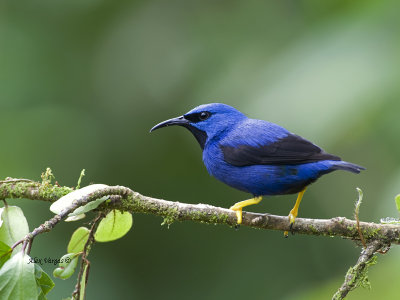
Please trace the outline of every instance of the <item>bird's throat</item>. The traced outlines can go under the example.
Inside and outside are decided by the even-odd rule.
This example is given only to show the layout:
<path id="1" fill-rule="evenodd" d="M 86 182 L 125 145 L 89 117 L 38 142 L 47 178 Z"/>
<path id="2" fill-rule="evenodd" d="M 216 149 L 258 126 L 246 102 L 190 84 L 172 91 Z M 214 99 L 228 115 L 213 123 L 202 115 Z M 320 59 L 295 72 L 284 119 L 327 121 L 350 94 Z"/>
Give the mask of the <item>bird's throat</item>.
<path id="1" fill-rule="evenodd" d="M 189 125 L 190 126 L 185 126 L 194 136 L 200 145 L 201 148 L 204 149 L 205 144 L 207 140 L 207 133 L 194 127 Z"/>

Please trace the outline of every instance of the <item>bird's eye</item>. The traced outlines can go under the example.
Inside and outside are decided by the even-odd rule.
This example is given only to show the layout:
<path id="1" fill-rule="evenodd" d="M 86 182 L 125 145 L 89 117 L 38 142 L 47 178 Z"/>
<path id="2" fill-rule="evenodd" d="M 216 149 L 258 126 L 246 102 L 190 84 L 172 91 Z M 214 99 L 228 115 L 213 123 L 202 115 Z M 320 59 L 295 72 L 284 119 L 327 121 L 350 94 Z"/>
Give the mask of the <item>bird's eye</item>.
<path id="1" fill-rule="evenodd" d="M 205 112 L 201 112 L 199 115 L 199 119 L 202 121 L 203 121 L 209 118 L 211 114 L 209 112 L 203 111 Z"/>
<path id="2" fill-rule="evenodd" d="M 184 115 L 184 118 L 192 123 L 197 123 L 203 121 L 207 119 L 211 116 L 211 113 L 207 111 L 202 111 L 204 112 L 193 113 Z"/>

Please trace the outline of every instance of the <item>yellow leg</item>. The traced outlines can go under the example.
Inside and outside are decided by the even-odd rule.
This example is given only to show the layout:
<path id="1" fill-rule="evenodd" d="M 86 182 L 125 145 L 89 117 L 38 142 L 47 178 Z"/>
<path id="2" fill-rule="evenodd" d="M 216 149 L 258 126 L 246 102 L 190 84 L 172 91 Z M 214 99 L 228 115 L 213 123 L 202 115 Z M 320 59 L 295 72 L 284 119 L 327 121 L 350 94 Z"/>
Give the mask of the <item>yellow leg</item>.
<path id="1" fill-rule="evenodd" d="M 306 188 L 305 188 L 300 192 L 299 193 L 296 202 L 293 208 L 290 212 L 288 216 L 290 224 L 290 227 L 292 227 L 298 214 L 298 211 L 300 203 L 304 194 L 306 190 Z M 285 231 L 284 234 L 285 237 L 289 236 L 288 235 L 288 231 Z"/>
<path id="2" fill-rule="evenodd" d="M 247 206 L 257 204 L 262 200 L 262 196 L 259 196 L 257 197 L 239 202 L 230 207 L 230 209 L 236 211 L 237 220 L 237 224 L 241 224 L 242 222 L 242 208 Z"/>

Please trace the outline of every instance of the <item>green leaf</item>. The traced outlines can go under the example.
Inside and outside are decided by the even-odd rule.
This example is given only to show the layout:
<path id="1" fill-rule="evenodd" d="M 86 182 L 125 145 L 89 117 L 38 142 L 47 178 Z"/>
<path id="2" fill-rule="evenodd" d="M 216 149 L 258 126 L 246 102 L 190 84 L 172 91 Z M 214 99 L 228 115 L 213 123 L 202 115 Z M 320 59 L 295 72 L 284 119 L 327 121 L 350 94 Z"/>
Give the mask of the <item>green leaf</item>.
<path id="1" fill-rule="evenodd" d="M 73 211 L 73 212 L 68 215 L 70 217 L 80 215 L 95 209 L 102 203 L 109 199 L 109 196 L 105 196 L 103 197 L 90 202 L 83 206 L 79 207 Z"/>
<path id="2" fill-rule="evenodd" d="M 88 195 L 93 192 L 99 189 L 108 187 L 107 185 L 101 184 L 93 184 L 95 185 L 90 185 L 72 192 L 62 197 L 51 205 L 50 208 L 51 211 L 56 214 L 60 214 L 63 210 L 71 206 L 73 202 L 75 200 Z M 78 214 L 77 216 L 73 216 L 66 219 L 66 221 L 75 221 L 81 219 L 86 215 L 83 214 Z"/>
<path id="3" fill-rule="evenodd" d="M 103 218 L 99 224 L 95 234 L 95 240 L 99 242 L 106 242 L 115 240 L 120 238 L 126 234 L 130 229 L 133 223 L 132 216 L 129 212 L 122 212 L 118 210 L 114 210 L 109 212 L 105 218 Z"/>
<path id="4" fill-rule="evenodd" d="M 77 253 L 82 252 L 87 241 L 89 236 L 89 232 L 91 231 L 85 227 L 78 227 L 72 235 L 67 248 L 67 252 L 70 253 Z"/>
<path id="5" fill-rule="evenodd" d="M 400 214 L 400 194 L 399 194 L 395 197 L 396 207 L 397 209 Z"/>
<path id="6" fill-rule="evenodd" d="M 64 280 L 70 278 L 68 277 L 72 276 L 75 271 L 78 262 L 78 258 L 79 254 L 73 253 L 69 253 L 65 255 L 60 259 L 59 267 L 54 270 L 53 272 L 53 276 Z"/>
<path id="7" fill-rule="evenodd" d="M 34 265 L 31 261 L 30 257 L 19 250 L 13 257 L 6 262 L 0 270 L 0 299 L 31 300 L 29 299 L 36 300 L 38 297 L 38 293 L 35 275 Z"/>
<path id="8" fill-rule="evenodd" d="M 88 267 L 88 265 L 85 265 L 83 274 L 82 275 L 80 286 L 80 299 L 78 300 L 83 300 L 85 299 L 86 279 L 86 275 Z"/>
<path id="9" fill-rule="evenodd" d="M 65 220 L 65 222 L 71 222 L 83 219 L 83 217 L 84 219 L 86 215 L 84 214 L 79 214 L 79 215 L 67 217 Z"/>
<path id="10" fill-rule="evenodd" d="M 11 256 L 11 247 L 10 247 L 4 243 L 0 241 L 0 269 L 4 264 Z"/>
<path id="11" fill-rule="evenodd" d="M 16 242 L 22 239 L 29 233 L 29 229 L 27 221 L 20 207 L 14 206 L 7 206 L 0 208 L 0 241 L 8 245 L 12 246 Z M 13 253 L 17 253 L 21 246 L 19 246 L 14 249 Z"/>
<path id="12" fill-rule="evenodd" d="M 55 285 L 51 278 L 49 277 L 47 273 L 43 271 L 41 267 L 37 264 L 35 264 L 35 277 L 37 285 L 39 288 L 39 299 L 46 299 L 45 295 L 52 289 Z"/>

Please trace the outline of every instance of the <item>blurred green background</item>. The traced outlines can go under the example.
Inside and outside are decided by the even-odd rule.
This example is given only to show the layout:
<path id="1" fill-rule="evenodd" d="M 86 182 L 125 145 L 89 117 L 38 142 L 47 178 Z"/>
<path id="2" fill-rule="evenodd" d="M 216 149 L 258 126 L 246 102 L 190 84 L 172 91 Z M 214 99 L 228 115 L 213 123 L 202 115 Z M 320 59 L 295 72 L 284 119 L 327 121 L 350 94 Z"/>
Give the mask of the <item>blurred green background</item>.
<path id="1" fill-rule="evenodd" d="M 181 128 L 167 128 L 149 135 L 149 129 L 160 121 L 180 115 L 197 105 L 210 102 L 222 102 L 232 105 L 250 116 L 275 122 L 311 140 L 344 159 L 367 167 L 367 171 L 357 176 L 344 172 L 337 172 L 323 177 L 306 192 L 299 216 L 313 218 L 352 217 L 357 186 L 362 188 L 365 196 L 360 215 L 362 220 L 379 222 L 380 217 L 396 216 L 394 196 L 400 192 L 399 85 L 400 65 L 399 2 L 394 0 L 370 1 L 129 1 L 79 0 L 61 1 L 2 1 L 0 5 L 0 93 L 1 158 L 0 179 L 7 176 L 38 179 L 46 167 L 51 167 L 60 185 L 75 186 L 81 169 L 87 169 L 83 184 L 98 183 L 125 185 L 145 195 L 189 203 L 206 203 L 226 207 L 249 196 L 222 184 L 209 176 L 201 161 L 201 149 L 190 133 Z M 352 242 L 335 238 L 319 238 L 296 235 L 284 240 L 281 232 L 255 230 L 242 227 L 239 231 L 223 226 L 209 226 L 190 222 L 173 224 L 169 229 L 160 225 L 163 219 L 150 215 L 134 215 L 134 228 L 122 239 L 112 243 L 96 244 L 90 256 L 91 270 L 88 291 L 88 299 L 132 298 L 138 299 L 329 299 L 342 282 L 346 271 L 356 260 L 360 250 Z M 378 265 L 370 269 L 371 291 L 359 289 L 349 295 L 349 299 L 385 299 L 397 297 L 399 287 L 391 283 L 400 279 L 400 251 L 395 247 L 387 255 L 378 257 Z M 68 238 L 78 224 L 63 223 L 50 233 L 36 238 L 31 256 L 58 258 L 65 254 Z M 287 215 L 294 203 L 296 195 L 278 197 L 266 197 L 260 205 L 249 207 L 250 211 Z M 22 206 L 32 229 L 51 216 L 47 203 L 14 199 L 11 204 Z M 76 279 L 64 281 L 55 278 L 56 285 L 48 299 L 58 299 L 70 295 Z M 55 266 L 45 264 L 44 269 L 51 273 Z"/>

